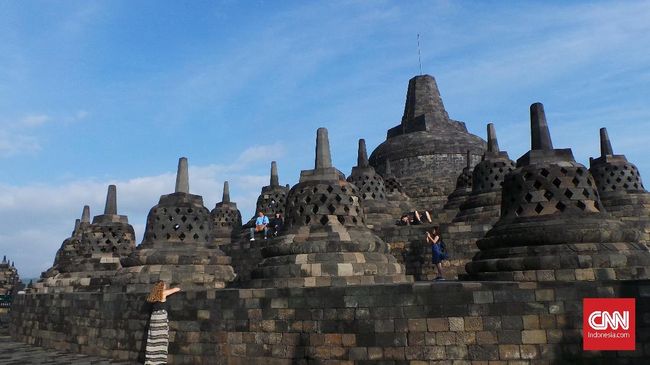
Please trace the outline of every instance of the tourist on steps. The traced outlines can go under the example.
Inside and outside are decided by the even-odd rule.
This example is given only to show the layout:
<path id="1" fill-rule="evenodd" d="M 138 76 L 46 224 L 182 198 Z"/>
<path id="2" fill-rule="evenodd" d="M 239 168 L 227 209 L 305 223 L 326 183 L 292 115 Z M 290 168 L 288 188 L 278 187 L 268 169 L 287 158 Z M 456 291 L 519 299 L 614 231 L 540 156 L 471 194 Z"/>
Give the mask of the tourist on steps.
<path id="1" fill-rule="evenodd" d="M 264 231 L 264 238 L 266 241 L 268 233 L 269 218 L 265 216 L 263 212 L 259 210 L 255 223 L 255 227 L 251 227 L 250 230 L 250 241 L 255 241 L 255 237 L 254 236 L 256 232 Z"/>
<path id="2" fill-rule="evenodd" d="M 149 324 L 145 354 L 145 365 L 150 365 L 167 364 L 167 360 L 169 337 L 169 329 L 167 307 L 166 298 L 171 295 L 181 290 L 180 288 L 167 288 L 165 281 L 157 281 L 147 298 L 147 302 L 152 303 L 152 312 Z"/>
<path id="3" fill-rule="evenodd" d="M 397 224 L 400 225 L 419 225 L 425 223 L 432 223 L 431 214 L 425 210 L 422 214 L 416 210 L 414 212 L 403 214 Z"/>
<path id="4" fill-rule="evenodd" d="M 277 236 L 283 227 L 284 223 L 284 220 L 281 214 L 282 213 L 275 213 L 275 217 L 270 220 L 270 226 L 273 230 L 273 236 Z"/>
<path id="5" fill-rule="evenodd" d="M 448 254 L 446 253 L 446 249 L 439 233 L 438 227 L 434 227 L 432 232 L 426 232 L 426 242 L 431 245 L 432 260 L 432 264 L 437 268 L 438 275 L 434 280 L 444 280 L 443 273 L 442 265 L 442 261 L 448 259 Z"/>

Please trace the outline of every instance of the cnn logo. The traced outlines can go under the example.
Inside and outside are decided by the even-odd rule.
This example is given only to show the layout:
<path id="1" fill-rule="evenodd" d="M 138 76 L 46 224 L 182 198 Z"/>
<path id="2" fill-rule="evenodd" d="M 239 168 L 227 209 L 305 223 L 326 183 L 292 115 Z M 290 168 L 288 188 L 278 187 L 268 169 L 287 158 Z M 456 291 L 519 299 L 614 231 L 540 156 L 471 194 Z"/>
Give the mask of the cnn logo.
<path id="1" fill-rule="evenodd" d="M 629 330 L 629 311 L 622 311 L 624 312 L 615 311 L 611 313 L 606 311 L 594 311 L 589 315 L 588 319 L 588 323 L 591 328 L 595 330 L 604 330 L 609 329 L 616 330 L 620 327 L 625 330 Z"/>
<path id="2" fill-rule="evenodd" d="M 635 350 L 635 298 L 585 298 L 583 301 L 583 350 Z"/>

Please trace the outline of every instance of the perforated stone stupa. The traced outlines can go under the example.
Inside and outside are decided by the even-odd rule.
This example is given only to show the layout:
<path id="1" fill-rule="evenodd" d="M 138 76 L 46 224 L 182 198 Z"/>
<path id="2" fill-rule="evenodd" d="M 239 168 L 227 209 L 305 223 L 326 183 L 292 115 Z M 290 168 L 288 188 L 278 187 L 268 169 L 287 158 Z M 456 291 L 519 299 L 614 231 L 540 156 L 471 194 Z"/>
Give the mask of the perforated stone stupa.
<path id="1" fill-rule="evenodd" d="M 280 185 L 279 180 L 278 169 L 276 160 L 271 162 L 270 182 L 268 186 L 262 187 L 261 192 L 256 203 L 256 213 L 260 211 L 269 217 L 273 217 L 277 213 L 285 214 L 286 201 L 287 195 L 289 191 L 289 187 Z M 256 214 L 254 215 L 253 220 L 256 218 Z"/>
<path id="2" fill-rule="evenodd" d="M 468 273 L 474 278 L 529 281 L 561 280 L 630 279 L 650 277 L 650 253 L 645 245 L 638 243 L 639 233 L 626 228 L 621 222 L 607 214 L 598 194 L 593 176 L 584 166 L 576 162 L 570 149 L 554 149 L 552 143 L 542 103 L 536 103 L 531 106 L 531 150 L 517 160 L 517 168 L 505 177 L 503 187 L 501 217 L 485 238 L 477 242 L 480 251 L 466 267 Z"/>
<path id="3" fill-rule="evenodd" d="M 19 287 L 20 279 L 16 268 L 14 262 L 7 259 L 6 254 L 0 263 L 0 295 L 12 295 L 16 294 L 16 289 Z"/>
<path id="4" fill-rule="evenodd" d="M 369 163 L 381 173 L 385 170 L 386 161 L 390 160 L 392 171 L 403 185 L 418 209 L 434 210 L 436 214 L 441 210 L 449 194 L 455 190 L 456 178 L 467 164 L 466 159 L 467 149 L 478 159 L 485 151 L 485 142 L 480 138 L 468 132 L 464 123 L 450 119 L 441 99 L 435 79 L 429 75 L 421 75 L 410 79 L 404 111 L 401 123 L 387 132 L 387 139 L 372 152 Z"/>
<path id="5" fill-rule="evenodd" d="M 301 171 L 299 183 L 292 188 L 287 199 L 286 232 L 273 240 L 263 251 L 264 259 L 258 268 L 253 271 L 252 280 L 245 285 L 256 287 L 282 287 L 333 286 L 384 283 L 407 282 L 403 266 L 397 263 L 394 257 L 389 254 L 387 245 L 367 227 L 363 207 L 363 200 L 357 186 L 346 181 L 344 175 L 332 166 L 327 129 L 321 127 L 317 133 L 315 169 Z"/>
<path id="6" fill-rule="evenodd" d="M 369 165 L 365 141 L 364 139 L 360 139 L 358 143 L 358 148 L 357 165 L 353 167 L 350 176 L 348 176 L 347 181 L 355 185 L 359 190 L 360 196 L 364 201 L 363 206 L 367 224 L 371 227 L 393 224 L 400 216 L 403 212 L 399 203 L 388 201 L 383 177 L 377 173 L 373 167 Z"/>
<path id="7" fill-rule="evenodd" d="M 459 208 L 459 212 L 453 220 L 455 222 L 490 222 L 494 223 L 500 214 L 502 185 L 505 176 L 515 168 L 515 163 L 509 158 L 508 153 L 499 149 L 499 147 L 494 124 L 490 123 L 487 125 L 488 143 L 488 148 L 481 160 L 474 168 L 472 175 L 472 191 L 465 202 L 463 202 Z"/>
<path id="8" fill-rule="evenodd" d="M 471 175 L 471 192 L 460 205 L 457 213 L 450 223 L 441 224 L 442 235 L 450 251 L 452 259 L 448 261 L 450 268 L 449 273 L 455 276 L 464 274 L 464 265 L 472 259 L 477 250 L 476 241 L 484 236 L 498 220 L 500 215 L 502 183 L 505 175 L 514 169 L 515 165 L 509 158 L 507 152 L 500 150 L 494 125 L 489 122 L 487 129 L 488 148 L 479 162 L 474 168 Z M 462 180 L 463 176 L 458 177 Z"/>
<path id="9" fill-rule="evenodd" d="M 235 277 L 229 258 L 212 243 L 212 223 L 209 210 L 204 206 L 202 196 L 189 194 L 189 182 L 187 158 L 179 158 L 175 192 L 161 196 L 158 204 L 151 209 L 148 215 L 143 241 L 131 255 L 122 261 L 124 267 L 117 274 L 113 283 L 129 291 L 148 291 L 151 284 L 159 280 L 164 280 L 170 284 L 181 285 L 184 289 L 205 288 L 222 288 Z"/>
<path id="10" fill-rule="evenodd" d="M 60 247 L 57 251 L 52 267 L 41 274 L 41 278 L 52 277 L 56 275 L 60 272 L 68 272 L 75 269 L 76 264 L 75 260 L 78 258 L 81 251 L 81 241 L 83 236 L 83 232 L 90 226 L 90 207 L 86 204 L 82 210 L 81 220 L 76 218 L 74 228 L 70 237 L 65 239 Z"/>
<path id="11" fill-rule="evenodd" d="M 241 213 L 237 207 L 236 202 L 231 202 L 230 197 L 229 182 L 225 181 L 223 186 L 222 201 L 217 203 L 216 204 L 214 209 L 209 213 L 212 220 L 213 228 L 212 235 L 214 244 L 229 244 L 234 238 L 238 237 L 241 231 L 242 221 Z"/>
<path id="12" fill-rule="evenodd" d="M 384 170 L 383 174 L 381 174 L 384 180 L 385 190 L 386 196 L 388 201 L 396 201 L 402 203 L 403 205 L 402 211 L 412 211 L 414 208 L 413 204 L 410 199 L 403 186 L 399 180 L 393 173 L 390 165 L 390 161 L 388 158 L 385 162 Z"/>
<path id="13" fill-rule="evenodd" d="M 627 225 L 639 231 L 641 235 L 641 243 L 650 244 L 650 195 L 643 186 L 640 174 L 636 166 L 628 161 L 624 155 L 614 155 L 612 147 L 606 128 L 600 128 L 600 145 L 601 153 L 600 157 L 590 160 L 590 172 L 594 179 L 600 195 L 601 202 L 612 216 L 622 219 Z"/>
<path id="14" fill-rule="evenodd" d="M 57 254 L 53 267 L 43 274 L 41 280 L 33 285 L 33 290 L 40 292 L 100 291 L 103 286 L 110 284 L 110 280 L 121 267 L 120 259 L 130 254 L 135 248 L 135 233 L 126 216 L 117 214 L 117 193 L 115 184 L 108 187 L 104 214 L 93 217 L 92 223 L 88 223 L 89 207 L 85 205 L 81 221 L 75 223 L 75 229 L 70 238 L 65 241 Z"/>

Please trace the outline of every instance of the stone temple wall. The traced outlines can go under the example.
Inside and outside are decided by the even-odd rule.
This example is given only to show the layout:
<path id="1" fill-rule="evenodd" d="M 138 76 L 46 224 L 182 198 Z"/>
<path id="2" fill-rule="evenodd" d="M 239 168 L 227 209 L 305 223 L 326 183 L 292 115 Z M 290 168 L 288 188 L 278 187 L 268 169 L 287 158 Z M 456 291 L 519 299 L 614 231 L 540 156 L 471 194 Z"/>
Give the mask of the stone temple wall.
<path id="1" fill-rule="evenodd" d="M 643 363 L 650 355 L 650 281 L 504 283 L 492 282 L 461 282 L 379 285 L 368 286 L 270 289 L 211 289 L 193 292 L 182 292 L 169 298 L 171 335 L 169 364 L 180 364 L 459 364 L 620 364 Z M 41 346 L 120 359 L 137 359 L 142 353 L 149 311 L 142 294 L 61 293 L 57 294 L 26 294 L 17 297 L 12 319 L 12 336 L 17 340 Z M 581 347 L 582 301 L 584 297 L 636 297 L 637 339 L 636 351 L 612 352 L 583 352 Z"/>

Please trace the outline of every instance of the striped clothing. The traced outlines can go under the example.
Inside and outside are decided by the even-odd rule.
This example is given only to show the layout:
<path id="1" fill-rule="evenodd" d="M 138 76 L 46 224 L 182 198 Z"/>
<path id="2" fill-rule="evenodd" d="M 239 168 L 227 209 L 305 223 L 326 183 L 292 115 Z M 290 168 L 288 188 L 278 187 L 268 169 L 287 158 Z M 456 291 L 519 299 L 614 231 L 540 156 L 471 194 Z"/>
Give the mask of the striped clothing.
<path id="1" fill-rule="evenodd" d="M 145 356 L 145 365 L 150 365 L 167 364 L 167 360 L 169 336 L 169 329 L 167 312 L 164 308 L 159 310 L 154 310 L 152 313 L 149 326 Z"/>

